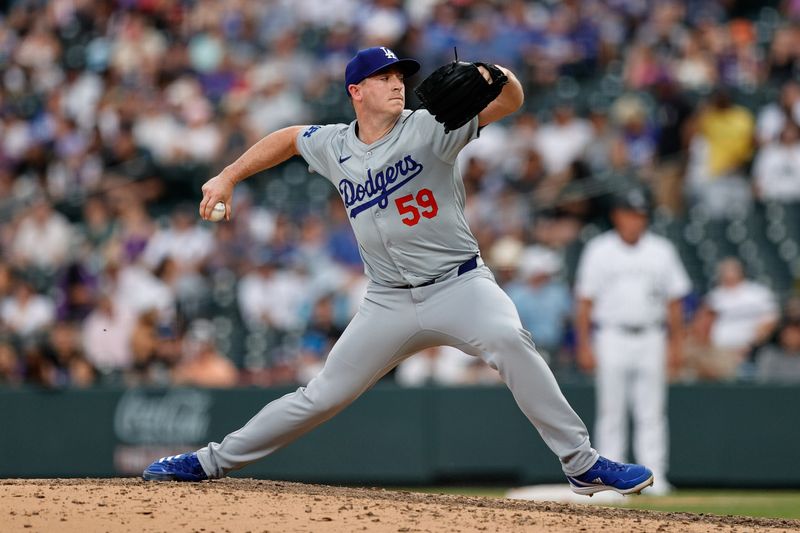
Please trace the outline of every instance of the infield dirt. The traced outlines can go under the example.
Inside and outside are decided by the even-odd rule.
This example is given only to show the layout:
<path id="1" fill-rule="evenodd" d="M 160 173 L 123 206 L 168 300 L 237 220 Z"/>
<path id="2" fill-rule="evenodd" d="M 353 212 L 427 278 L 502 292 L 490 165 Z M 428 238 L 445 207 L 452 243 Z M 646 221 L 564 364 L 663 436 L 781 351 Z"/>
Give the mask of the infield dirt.
<path id="1" fill-rule="evenodd" d="M 137 479 L 98 479 L 0 480 L 0 530 L 7 532 L 164 532 L 181 531 L 204 532 L 359 532 L 597 532 L 601 531 L 660 532 L 800 531 L 800 521 L 637 511 L 582 505 L 574 505 L 459 496 L 422 494 L 401 491 L 325 486 L 245 479 L 228 479 L 194 484 L 145 482 Z"/>

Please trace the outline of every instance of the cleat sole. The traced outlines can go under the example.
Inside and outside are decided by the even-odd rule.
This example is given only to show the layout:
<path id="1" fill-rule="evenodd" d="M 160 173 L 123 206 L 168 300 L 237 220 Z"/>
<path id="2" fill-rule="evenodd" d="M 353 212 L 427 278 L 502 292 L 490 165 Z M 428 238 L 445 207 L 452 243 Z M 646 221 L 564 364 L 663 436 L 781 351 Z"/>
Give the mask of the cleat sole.
<path id="1" fill-rule="evenodd" d="M 570 484 L 571 490 L 578 494 L 590 496 L 598 492 L 607 491 L 613 491 L 623 495 L 640 494 L 642 490 L 653 485 L 654 479 L 651 474 L 647 479 L 636 485 L 627 489 L 621 489 L 608 485 L 598 485 L 583 487 L 578 487 Z"/>

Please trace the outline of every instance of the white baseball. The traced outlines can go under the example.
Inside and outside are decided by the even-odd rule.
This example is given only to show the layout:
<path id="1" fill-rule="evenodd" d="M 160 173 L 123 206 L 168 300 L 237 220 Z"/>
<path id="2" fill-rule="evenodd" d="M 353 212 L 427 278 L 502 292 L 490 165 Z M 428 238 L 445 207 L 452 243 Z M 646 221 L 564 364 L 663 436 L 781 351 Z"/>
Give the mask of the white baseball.
<path id="1" fill-rule="evenodd" d="M 215 204 L 215 205 L 210 216 L 209 215 L 209 220 L 213 222 L 218 222 L 224 219 L 226 212 L 226 206 L 224 202 L 219 202 Z"/>

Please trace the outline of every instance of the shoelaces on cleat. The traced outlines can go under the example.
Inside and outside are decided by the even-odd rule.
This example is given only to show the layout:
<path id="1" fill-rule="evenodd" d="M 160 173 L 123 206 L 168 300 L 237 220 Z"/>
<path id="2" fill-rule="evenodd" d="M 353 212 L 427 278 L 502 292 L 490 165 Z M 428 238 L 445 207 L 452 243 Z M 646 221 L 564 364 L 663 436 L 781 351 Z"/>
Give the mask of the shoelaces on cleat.
<path id="1" fill-rule="evenodd" d="M 169 462 L 172 467 L 182 472 L 190 473 L 194 473 L 194 469 L 190 463 L 190 457 L 187 453 L 175 456 L 163 458 L 168 462 Z"/>
<path id="2" fill-rule="evenodd" d="M 601 466 L 605 469 L 615 471 L 624 471 L 626 468 L 624 464 L 618 463 L 602 458 L 603 463 Z"/>

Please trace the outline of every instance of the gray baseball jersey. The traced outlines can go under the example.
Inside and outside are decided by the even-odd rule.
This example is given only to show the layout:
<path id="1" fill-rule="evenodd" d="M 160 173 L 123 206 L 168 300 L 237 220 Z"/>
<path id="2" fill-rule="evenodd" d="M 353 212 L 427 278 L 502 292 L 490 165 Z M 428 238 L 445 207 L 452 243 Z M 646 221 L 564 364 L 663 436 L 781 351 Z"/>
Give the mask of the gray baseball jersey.
<path id="1" fill-rule="evenodd" d="M 406 357 L 430 346 L 450 345 L 484 360 L 499 372 L 520 407 L 561 462 L 566 475 L 578 475 L 589 469 L 597 459 L 584 425 L 563 396 L 549 368 L 537 352 L 529 333 L 523 329 L 515 306 L 496 283 L 490 271 L 476 257 L 479 248 L 464 219 L 464 188 L 454 161 L 463 146 L 478 135 L 478 118 L 449 134 L 425 111 L 405 111 L 390 132 L 370 146 L 357 139 L 356 125 L 310 126 L 297 135 L 297 146 L 312 170 L 329 178 L 339 191 L 355 232 L 371 283 L 355 317 L 332 349 L 321 372 L 304 387 L 268 404 L 241 429 L 228 435 L 221 443 L 210 443 L 196 453 L 208 477 L 217 478 L 268 455 L 338 413 Z"/>
<path id="2" fill-rule="evenodd" d="M 478 245 L 468 226 L 463 212 L 465 197 L 463 183 L 455 160 L 462 147 L 478 136 L 478 117 L 461 128 L 447 134 L 426 110 L 413 112 L 406 110 L 390 132 L 372 145 L 366 145 L 356 136 L 356 123 L 309 127 L 297 136 L 297 147 L 311 170 L 328 178 L 336 187 L 342 198 L 357 239 L 368 278 L 382 285 L 393 286 L 417 285 L 439 277 L 478 253 Z"/>

